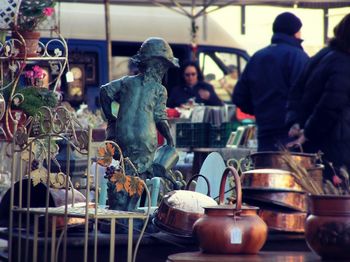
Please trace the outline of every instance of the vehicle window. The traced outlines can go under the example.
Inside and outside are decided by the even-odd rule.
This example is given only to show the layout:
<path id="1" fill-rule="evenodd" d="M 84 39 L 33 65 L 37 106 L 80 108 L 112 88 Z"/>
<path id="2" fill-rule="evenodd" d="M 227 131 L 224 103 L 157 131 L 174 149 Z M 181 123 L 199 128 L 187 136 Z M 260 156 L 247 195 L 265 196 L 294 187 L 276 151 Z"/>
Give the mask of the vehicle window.
<path id="1" fill-rule="evenodd" d="M 238 63 L 237 54 L 222 52 L 215 52 L 215 55 L 226 67 L 227 68 L 231 66 L 238 68 Z"/>
<path id="2" fill-rule="evenodd" d="M 244 69 L 247 64 L 247 60 L 242 57 L 240 57 L 240 65 L 239 69 L 240 67 L 240 72 L 238 73 L 242 73 Z"/>
<path id="3" fill-rule="evenodd" d="M 246 59 L 234 53 L 224 52 L 203 52 L 199 54 L 199 58 L 200 66 L 206 81 L 210 83 L 213 86 L 216 93 L 222 101 L 229 103 L 231 102 L 231 97 L 235 86 L 239 76 L 246 64 Z"/>
<path id="4" fill-rule="evenodd" d="M 200 63 L 200 67 L 202 71 L 204 77 L 206 81 L 211 82 L 209 81 L 217 80 L 221 79 L 224 75 L 224 73 L 223 71 L 218 65 L 211 57 L 209 54 L 204 53 L 200 53 L 199 58 Z"/>

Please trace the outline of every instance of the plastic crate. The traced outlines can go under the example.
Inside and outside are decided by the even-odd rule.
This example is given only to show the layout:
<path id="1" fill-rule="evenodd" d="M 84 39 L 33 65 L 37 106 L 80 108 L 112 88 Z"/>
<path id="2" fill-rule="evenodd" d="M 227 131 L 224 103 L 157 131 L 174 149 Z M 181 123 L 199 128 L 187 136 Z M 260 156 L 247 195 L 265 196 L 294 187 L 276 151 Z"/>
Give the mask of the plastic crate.
<path id="1" fill-rule="evenodd" d="M 179 147 L 208 147 L 208 133 L 210 125 L 211 124 L 205 123 L 177 123 L 176 126 L 176 146 Z"/>
<path id="2" fill-rule="evenodd" d="M 222 125 L 218 127 L 216 126 L 210 126 L 209 131 L 209 141 L 208 143 L 209 147 L 213 147 L 216 148 L 221 147 L 225 147 L 228 140 L 230 136 L 231 132 L 235 131 L 239 125 L 238 121 L 233 123 L 226 123 L 220 124 Z"/>

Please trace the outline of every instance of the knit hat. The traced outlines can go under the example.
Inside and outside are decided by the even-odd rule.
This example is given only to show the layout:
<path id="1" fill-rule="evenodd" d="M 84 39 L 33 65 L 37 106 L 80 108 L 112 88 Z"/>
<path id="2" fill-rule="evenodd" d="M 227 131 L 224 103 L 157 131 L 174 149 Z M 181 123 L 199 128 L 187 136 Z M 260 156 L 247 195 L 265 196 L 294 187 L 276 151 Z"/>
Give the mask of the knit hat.
<path id="1" fill-rule="evenodd" d="M 302 26 L 302 22 L 301 21 L 298 17 L 293 14 L 289 12 L 285 12 L 278 15 L 273 23 L 273 32 L 276 33 L 283 33 L 291 36 L 298 32 Z"/>

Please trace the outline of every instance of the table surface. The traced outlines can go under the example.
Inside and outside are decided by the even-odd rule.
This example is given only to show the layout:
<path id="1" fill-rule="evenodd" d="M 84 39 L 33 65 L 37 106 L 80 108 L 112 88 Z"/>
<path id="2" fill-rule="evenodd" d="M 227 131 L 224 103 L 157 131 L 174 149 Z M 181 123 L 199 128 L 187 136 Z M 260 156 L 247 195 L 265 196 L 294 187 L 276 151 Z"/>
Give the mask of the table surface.
<path id="1" fill-rule="evenodd" d="M 238 148 L 227 147 L 217 148 L 199 148 L 193 147 L 195 148 L 177 148 L 177 150 L 185 152 L 204 153 L 218 152 L 223 158 L 225 160 L 227 160 L 231 158 L 234 158 L 238 160 L 247 156 L 254 152 L 256 152 L 256 149 L 238 147 Z"/>
<path id="2" fill-rule="evenodd" d="M 228 255 L 206 254 L 199 252 L 188 252 L 184 253 L 179 253 L 168 256 L 167 262 L 187 262 L 192 261 L 215 262 L 315 262 L 321 261 L 321 258 L 311 252 L 260 252 L 255 255 L 242 254 Z"/>

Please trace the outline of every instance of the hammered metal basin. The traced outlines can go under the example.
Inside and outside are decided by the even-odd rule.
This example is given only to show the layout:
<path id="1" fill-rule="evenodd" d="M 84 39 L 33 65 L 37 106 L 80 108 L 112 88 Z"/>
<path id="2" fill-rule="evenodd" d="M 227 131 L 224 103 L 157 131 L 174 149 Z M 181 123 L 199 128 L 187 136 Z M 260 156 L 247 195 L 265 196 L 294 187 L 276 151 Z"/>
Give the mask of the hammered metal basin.
<path id="1" fill-rule="evenodd" d="M 242 180 L 242 188 L 245 189 L 265 190 L 282 191 L 303 192 L 302 188 L 295 180 L 291 172 L 285 170 L 277 169 L 256 169 L 248 171 L 242 173 L 241 182 Z"/>
<path id="2" fill-rule="evenodd" d="M 275 191 L 271 192 L 267 190 L 266 191 L 260 190 L 254 190 L 245 189 L 243 192 L 243 198 L 244 202 L 248 203 L 248 204 L 260 206 L 260 207 L 269 206 L 273 208 L 283 208 L 287 210 L 292 210 L 306 212 L 307 207 L 306 202 L 306 194 L 298 192 L 277 192 Z"/>
<path id="3" fill-rule="evenodd" d="M 283 156 L 285 156 L 286 152 L 273 152 L 268 151 L 264 152 L 257 152 L 250 155 L 249 157 L 252 161 L 253 166 L 255 169 L 264 168 L 273 168 L 287 170 L 289 171 L 290 169 L 289 165 L 283 160 Z M 301 153 L 290 152 L 290 156 L 298 166 L 304 167 L 306 169 L 310 169 L 315 167 L 318 159 L 319 159 L 319 155 L 315 154 Z"/>
<path id="4" fill-rule="evenodd" d="M 305 232 L 305 226 L 304 226 L 307 214 L 303 212 L 297 212 L 283 213 L 278 211 L 268 210 L 260 210 L 259 212 L 259 216 L 263 219 L 268 226 L 269 230 L 277 231 L 290 232 L 301 233 Z"/>

